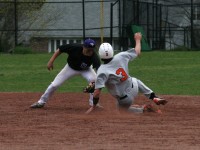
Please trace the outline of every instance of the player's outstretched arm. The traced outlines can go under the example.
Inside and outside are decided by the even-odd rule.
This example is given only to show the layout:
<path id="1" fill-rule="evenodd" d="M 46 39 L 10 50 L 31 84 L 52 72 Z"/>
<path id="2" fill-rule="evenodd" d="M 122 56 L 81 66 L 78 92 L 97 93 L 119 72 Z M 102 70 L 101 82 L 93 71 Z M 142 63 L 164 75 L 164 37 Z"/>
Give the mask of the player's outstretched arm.
<path id="1" fill-rule="evenodd" d="M 47 65 L 47 69 L 49 70 L 53 70 L 53 64 L 55 60 L 61 53 L 59 49 L 56 50 L 56 51 L 50 59 Z"/>
<path id="2" fill-rule="evenodd" d="M 99 97 L 101 92 L 101 89 L 95 89 L 93 96 L 93 106 L 89 108 L 86 112 L 86 114 L 88 114 L 95 110 L 97 106 L 95 105 L 97 105 L 99 101 Z"/>
<path id="3" fill-rule="evenodd" d="M 141 50 L 141 42 L 142 36 L 140 32 L 136 32 L 138 33 L 135 33 L 134 38 L 136 43 L 135 50 L 138 56 L 139 54 L 140 56 Z"/>

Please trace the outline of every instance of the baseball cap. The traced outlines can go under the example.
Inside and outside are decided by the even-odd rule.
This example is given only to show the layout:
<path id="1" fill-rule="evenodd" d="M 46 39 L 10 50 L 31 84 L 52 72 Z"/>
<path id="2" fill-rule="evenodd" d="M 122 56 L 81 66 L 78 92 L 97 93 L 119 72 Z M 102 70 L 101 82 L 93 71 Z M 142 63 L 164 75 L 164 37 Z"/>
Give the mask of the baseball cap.
<path id="1" fill-rule="evenodd" d="M 89 38 L 85 40 L 83 45 L 85 46 L 83 47 L 90 48 L 95 48 L 95 41 Z"/>

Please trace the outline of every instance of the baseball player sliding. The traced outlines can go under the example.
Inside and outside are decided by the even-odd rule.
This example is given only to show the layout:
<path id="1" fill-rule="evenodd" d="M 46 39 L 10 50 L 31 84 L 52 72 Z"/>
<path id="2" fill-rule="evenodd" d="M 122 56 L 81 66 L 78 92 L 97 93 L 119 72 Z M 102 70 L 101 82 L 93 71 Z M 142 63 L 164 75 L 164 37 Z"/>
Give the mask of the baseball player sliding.
<path id="1" fill-rule="evenodd" d="M 145 107 L 135 107 L 132 105 L 134 101 L 134 99 L 137 95 L 139 91 L 140 92 L 143 93 L 146 97 L 154 102 L 158 105 L 165 105 L 167 102 L 167 100 L 157 97 L 153 91 L 149 88 L 141 81 L 135 78 L 130 76 L 128 72 L 128 65 L 129 61 L 134 60 L 141 52 L 141 40 L 142 36 L 141 33 L 135 33 L 134 37 L 136 44 L 135 48 L 133 48 L 127 51 L 118 53 L 114 57 L 113 54 L 113 50 L 112 46 L 108 43 L 104 43 L 100 45 L 99 51 L 99 55 L 101 59 L 104 63 L 99 68 L 97 72 L 97 78 L 95 84 L 95 89 L 93 97 L 93 106 L 89 108 L 87 112 L 86 113 L 88 114 L 94 110 L 95 110 L 96 106 L 96 105 L 99 101 L 99 97 L 101 93 L 101 89 L 105 87 L 106 87 L 111 95 L 117 100 L 118 104 L 119 110 L 125 110 L 130 112 L 141 113 L 147 108 Z"/>
<path id="2" fill-rule="evenodd" d="M 95 41 L 91 39 L 86 39 L 83 45 L 81 44 L 69 44 L 60 46 L 53 55 L 50 59 L 47 66 L 48 70 L 52 70 L 53 68 L 53 64 L 56 58 L 62 53 L 66 53 L 68 54 L 67 63 L 57 76 L 56 76 L 54 80 L 48 87 L 45 92 L 38 101 L 39 102 L 36 102 L 29 107 L 33 108 L 42 108 L 47 102 L 50 97 L 57 89 L 59 87 L 67 80 L 72 77 L 76 75 L 80 75 L 88 81 L 88 83 L 93 82 L 96 80 L 96 74 L 93 68 L 97 70 L 99 68 L 100 64 L 100 60 L 94 49 L 95 47 Z M 91 92 L 89 100 L 89 105 L 93 106 L 93 95 Z M 92 69 L 91 64 L 93 67 Z"/>

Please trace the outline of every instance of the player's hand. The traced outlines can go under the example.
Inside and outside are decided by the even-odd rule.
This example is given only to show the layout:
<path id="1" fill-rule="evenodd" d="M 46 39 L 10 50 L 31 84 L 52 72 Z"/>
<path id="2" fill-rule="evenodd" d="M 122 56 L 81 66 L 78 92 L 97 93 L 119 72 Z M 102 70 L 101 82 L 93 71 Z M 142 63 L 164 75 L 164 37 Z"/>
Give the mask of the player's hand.
<path id="1" fill-rule="evenodd" d="M 94 106 L 92 106 L 84 113 L 87 114 L 91 113 L 91 112 L 96 110 L 101 111 L 105 108 L 104 107 L 98 104 Z"/>
<path id="2" fill-rule="evenodd" d="M 50 72 L 50 70 L 53 70 L 53 62 L 49 61 L 47 65 L 47 68 Z"/>
<path id="3" fill-rule="evenodd" d="M 88 114 L 95 110 L 95 107 L 97 106 L 93 106 L 89 108 L 85 113 L 86 114 Z"/>
<path id="4" fill-rule="evenodd" d="M 135 33 L 134 38 L 136 40 L 141 40 L 142 38 L 142 34 L 140 32 L 136 32 L 138 33 Z"/>

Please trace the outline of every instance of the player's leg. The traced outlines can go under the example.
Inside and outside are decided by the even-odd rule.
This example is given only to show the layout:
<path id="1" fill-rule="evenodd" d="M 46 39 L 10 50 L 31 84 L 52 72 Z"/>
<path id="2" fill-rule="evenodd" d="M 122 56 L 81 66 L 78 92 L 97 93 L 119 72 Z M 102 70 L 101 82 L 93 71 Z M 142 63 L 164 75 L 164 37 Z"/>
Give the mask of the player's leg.
<path id="1" fill-rule="evenodd" d="M 55 78 L 54 80 L 48 87 L 44 93 L 38 101 L 39 102 L 37 102 L 32 105 L 31 104 L 31 108 L 40 108 L 44 106 L 47 101 L 48 101 L 51 96 L 57 89 L 59 87 L 68 79 L 73 76 L 78 74 L 78 72 L 69 67 L 67 63 L 65 66 L 59 73 Z"/>
<path id="2" fill-rule="evenodd" d="M 130 85 L 131 85 L 129 89 L 126 91 L 129 91 L 126 96 L 121 97 L 117 97 L 118 103 L 118 107 L 120 111 L 121 112 L 126 111 L 136 113 L 143 113 L 143 108 L 141 107 L 136 107 L 133 105 L 132 105 L 134 102 L 135 97 L 138 95 L 138 84 L 135 78 L 132 78 L 130 81 Z"/>
<path id="3" fill-rule="evenodd" d="M 134 103 L 134 99 L 133 95 L 127 95 L 127 97 L 123 98 L 124 97 L 120 98 L 117 98 L 118 102 L 118 108 L 121 113 L 125 112 L 138 113 L 143 113 L 144 107 L 137 105 L 132 105 L 133 101 Z"/>
<path id="4" fill-rule="evenodd" d="M 59 73 L 55 78 L 54 80 L 49 86 L 45 92 L 41 97 L 39 101 L 40 102 L 46 103 L 51 95 L 53 94 L 56 89 L 57 91 L 57 87 L 58 88 L 67 80 L 71 77 L 77 75 L 78 75 L 79 72 L 75 70 L 68 66 L 70 65 L 66 64 L 65 66 Z"/>
<path id="5" fill-rule="evenodd" d="M 138 88 L 139 92 L 143 93 L 145 96 L 149 98 L 151 94 L 152 93 L 154 92 L 141 81 L 140 80 L 135 78 L 137 82 L 138 86 Z M 133 79 L 134 79 L 134 78 L 133 77 Z"/>
<path id="6" fill-rule="evenodd" d="M 146 112 L 155 112 L 159 113 L 160 110 L 157 109 L 150 104 L 140 105 L 135 105 L 137 104 L 131 105 L 133 101 L 134 103 L 134 97 L 132 101 L 132 98 L 128 98 L 126 99 L 122 100 L 124 101 L 119 100 L 120 103 L 118 103 L 118 107 L 120 112 L 127 112 L 139 114 Z"/>
<path id="7" fill-rule="evenodd" d="M 120 112 L 127 112 L 139 114 L 146 112 L 154 112 L 159 113 L 160 110 L 155 107 L 151 104 L 139 105 L 133 104 L 132 106 L 132 104 L 134 101 L 134 97 L 133 97 L 129 95 L 127 98 L 123 99 L 116 98 L 118 99 L 118 108 Z"/>
<path id="8" fill-rule="evenodd" d="M 82 77 L 86 79 L 88 83 L 93 82 L 95 82 L 96 78 L 96 74 L 94 70 L 93 68 L 92 70 L 91 66 L 88 70 L 84 71 L 81 72 L 81 75 L 84 76 Z M 89 105 L 92 106 L 93 106 L 93 93 L 88 94 L 90 95 L 89 98 Z"/>
<path id="9" fill-rule="evenodd" d="M 139 91 L 145 95 L 146 97 L 152 100 L 158 105 L 163 104 L 161 105 L 165 105 L 167 102 L 168 101 L 162 98 L 157 97 L 153 91 L 154 90 L 152 90 L 148 87 L 141 81 L 140 80 L 135 78 L 137 82 Z"/>
<path id="10" fill-rule="evenodd" d="M 143 105 L 133 105 L 130 107 L 129 108 L 129 112 L 140 113 L 150 112 L 157 113 L 161 114 L 162 113 L 160 109 L 151 104 L 147 104 Z"/>

